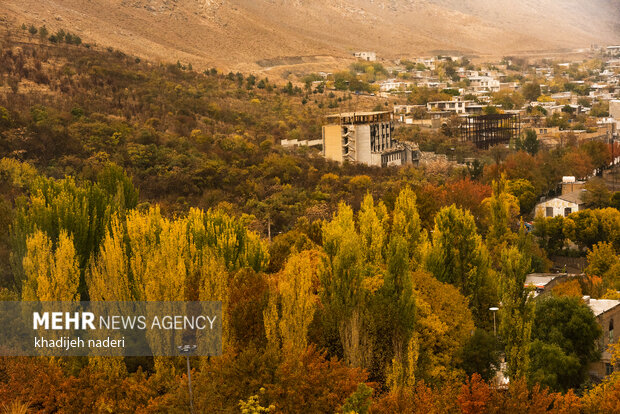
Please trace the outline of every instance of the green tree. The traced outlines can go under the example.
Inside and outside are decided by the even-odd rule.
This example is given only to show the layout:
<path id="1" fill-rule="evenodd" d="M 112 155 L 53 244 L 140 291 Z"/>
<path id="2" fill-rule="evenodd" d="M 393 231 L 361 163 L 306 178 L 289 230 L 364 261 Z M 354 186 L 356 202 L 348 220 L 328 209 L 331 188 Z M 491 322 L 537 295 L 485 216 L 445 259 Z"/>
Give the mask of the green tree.
<path id="1" fill-rule="evenodd" d="M 506 189 L 507 181 L 503 175 L 498 181 L 494 180 L 492 184 L 492 195 L 489 200 L 489 228 L 486 240 L 489 251 L 497 258 L 504 247 L 515 240 L 515 235 L 512 230 L 513 224 L 513 215 L 511 211 L 516 200 Z"/>
<path id="2" fill-rule="evenodd" d="M 527 376 L 529 366 L 530 341 L 532 325 L 532 318 L 534 314 L 534 304 L 528 300 L 530 290 L 524 287 L 526 277 L 531 269 L 531 261 L 515 247 L 510 247 L 503 250 L 501 256 L 501 280 L 500 285 L 502 305 L 499 312 L 499 330 L 505 349 L 506 359 L 508 366 L 508 375 L 512 380 Z"/>
<path id="3" fill-rule="evenodd" d="M 551 218 L 546 218 L 539 215 L 534 221 L 534 227 L 533 234 L 537 237 L 539 245 L 549 254 L 555 254 L 561 251 L 564 247 L 566 240 L 566 236 L 564 230 L 564 217 L 558 216 Z"/>
<path id="4" fill-rule="evenodd" d="M 414 349 L 415 343 L 412 335 L 415 321 L 415 306 L 412 288 L 408 244 L 404 237 L 397 233 L 393 233 L 388 248 L 388 255 L 387 272 L 384 279 L 384 283 L 379 292 L 384 300 L 385 310 L 390 317 L 390 323 L 391 329 L 388 335 L 392 340 L 392 366 L 388 375 L 388 381 L 393 389 L 413 384 L 417 350 Z"/>
<path id="5" fill-rule="evenodd" d="M 372 402 L 373 389 L 363 383 L 360 383 L 356 391 L 350 396 L 347 399 L 343 405 L 341 411 L 342 414 L 369 414 L 370 406 Z"/>
<path id="6" fill-rule="evenodd" d="M 529 214 L 534 208 L 538 199 L 536 190 L 533 184 L 529 181 L 525 179 L 515 179 L 513 180 L 509 180 L 506 185 L 506 191 L 517 198 L 519 202 L 520 211 L 521 215 Z"/>
<path id="7" fill-rule="evenodd" d="M 523 150 L 527 152 L 532 155 L 535 155 L 539 150 L 539 141 L 537 137 L 536 131 L 531 129 L 525 129 L 525 136 L 522 141 L 520 141 L 517 147 L 518 150 Z"/>
<path id="8" fill-rule="evenodd" d="M 586 190 L 582 195 L 582 200 L 588 208 L 602 208 L 609 207 L 611 203 L 611 194 L 605 182 L 602 178 L 596 177 L 587 181 L 584 187 Z"/>
<path id="9" fill-rule="evenodd" d="M 492 380 L 496 372 L 500 366 L 500 358 L 499 345 L 493 333 L 480 329 L 476 329 L 465 345 L 462 350 L 462 361 L 461 365 L 468 377 L 476 373 L 478 374 L 486 381 Z"/>
<path id="10" fill-rule="evenodd" d="M 326 255 L 325 265 L 321 277 L 323 289 L 323 296 L 322 301 L 327 308 L 327 312 L 335 320 L 344 355 L 345 361 L 354 366 L 362 366 L 362 352 L 360 340 L 362 333 L 362 324 L 361 305 L 364 297 L 362 284 L 364 277 L 363 254 L 361 241 L 355 227 L 352 208 L 341 202 L 338 212 L 330 222 L 325 224 L 323 228 L 323 245 Z"/>
<path id="11" fill-rule="evenodd" d="M 581 376 L 580 370 L 581 368 L 579 359 L 573 355 L 567 355 L 560 345 L 547 343 L 539 340 L 532 341 L 530 349 L 530 356 L 531 364 L 528 378 L 530 383 L 548 387 L 552 390 L 565 392 L 580 385 L 574 380 Z"/>
<path id="12" fill-rule="evenodd" d="M 427 257 L 425 267 L 440 281 L 449 283 L 459 288 L 468 299 L 477 324 L 485 324 L 487 327 L 490 322 L 488 308 L 496 304 L 496 298 L 489 274 L 489 257 L 481 238 L 477 233 L 475 222 L 472 215 L 467 211 L 463 211 L 453 205 L 441 209 L 435 218 L 435 224 L 432 236 L 432 246 Z"/>
<path id="13" fill-rule="evenodd" d="M 543 380 L 560 390 L 579 387 L 587 377 L 587 367 L 589 363 L 598 360 L 600 353 L 598 345 L 598 338 L 602 335 L 602 330 L 590 308 L 580 298 L 562 297 L 555 297 L 551 296 L 537 302 L 534 321 L 532 328 L 532 341 L 539 341 L 544 345 L 538 345 L 532 349 L 532 353 L 538 350 L 544 354 L 533 358 L 530 370 L 534 374 L 534 378 Z M 546 358 L 556 351 L 556 346 L 562 350 L 563 354 L 556 353 L 555 358 Z M 562 369 L 557 369 L 562 362 L 566 364 Z M 576 358 L 578 366 L 574 367 Z"/>
<path id="14" fill-rule="evenodd" d="M 392 225 L 392 234 L 401 234 L 408 244 L 409 255 L 412 260 L 413 269 L 416 269 L 423 264 L 424 255 L 428 247 L 428 239 L 426 231 L 423 228 L 421 220 L 418 212 L 416 195 L 410 187 L 405 187 L 399 194 L 394 205 Z"/>
<path id="15" fill-rule="evenodd" d="M 603 209 L 589 209 L 581 210 L 572 214 L 564 220 L 564 233 L 570 240 L 574 242 L 582 248 L 590 248 L 598 242 L 610 242 L 618 252 L 620 249 L 620 212 L 612 208 L 607 208 Z"/>
<path id="16" fill-rule="evenodd" d="M 541 89 L 539 83 L 534 81 L 535 82 L 531 82 L 525 83 L 522 87 L 522 94 L 524 98 L 528 101 L 536 101 L 541 95 Z"/>

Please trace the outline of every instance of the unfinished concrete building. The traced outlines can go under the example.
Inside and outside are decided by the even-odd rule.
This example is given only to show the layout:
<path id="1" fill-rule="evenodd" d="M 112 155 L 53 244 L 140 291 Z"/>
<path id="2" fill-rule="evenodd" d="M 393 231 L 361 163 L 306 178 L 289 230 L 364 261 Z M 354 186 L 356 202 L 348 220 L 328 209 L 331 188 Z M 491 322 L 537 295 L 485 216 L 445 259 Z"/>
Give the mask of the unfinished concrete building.
<path id="1" fill-rule="evenodd" d="M 328 159 L 340 162 L 346 161 L 381 167 L 415 163 L 419 158 L 419 152 L 416 146 L 412 144 L 398 142 L 392 138 L 394 127 L 393 116 L 391 112 L 357 112 L 336 114 L 327 116 L 328 124 L 323 126 L 323 155 Z"/>

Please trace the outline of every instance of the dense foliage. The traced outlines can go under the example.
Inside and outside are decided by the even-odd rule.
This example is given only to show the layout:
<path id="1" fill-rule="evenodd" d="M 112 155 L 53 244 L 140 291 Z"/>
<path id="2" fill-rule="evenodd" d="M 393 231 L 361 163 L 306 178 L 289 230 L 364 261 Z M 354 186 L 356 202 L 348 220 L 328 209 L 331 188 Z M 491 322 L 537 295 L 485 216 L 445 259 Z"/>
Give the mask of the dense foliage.
<path id="1" fill-rule="evenodd" d="M 179 65 L 155 65 L 112 51 L 98 51 L 72 41 L 49 47 L 49 39 L 19 46 L 7 35 L 0 57 L 0 71 L 8 86 L 0 95 L 0 222 L 8 230 L 0 234 L 0 300 L 220 300 L 224 311 L 224 355 L 216 358 L 192 358 L 194 402 L 199 412 L 341 412 L 346 413 L 439 412 L 604 412 L 620 393 L 618 376 L 584 391 L 585 365 L 596 359 L 600 330 L 589 308 L 574 298 L 557 297 L 534 302 L 523 283 L 528 272 L 549 270 L 548 255 L 562 252 L 570 242 L 577 243 L 577 253 L 589 256 L 588 278 L 602 282 L 578 287 L 597 298 L 604 288 L 617 289 L 620 221 L 616 208 L 585 210 L 565 218 L 537 220 L 530 234 L 519 217 L 528 215 L 537 195 L 553 189 L 565 157 L 607 157 L 606 148 L 594 145 L 551 151 L 516 151 L 477 171 L 463 167 L 382 169 L 327 162 L 312 149 L 283 149 L 280 140 L 318 138 L 323 94 L 238 74 L 197 73 Z M 187 412 L 188 396 L 184 359 L 156 358 L 0 358 L 0 404 L 25 405 L 37 412 Z M 494 380 L 502 355 L 511 383 L 503 390 Z M 381 66 L 353 67 L 375 77 L 385 75 Z M 488 309 L 502 304 L 497 316 Z M 150 338 L 152 348 L 163 345 Z"/>

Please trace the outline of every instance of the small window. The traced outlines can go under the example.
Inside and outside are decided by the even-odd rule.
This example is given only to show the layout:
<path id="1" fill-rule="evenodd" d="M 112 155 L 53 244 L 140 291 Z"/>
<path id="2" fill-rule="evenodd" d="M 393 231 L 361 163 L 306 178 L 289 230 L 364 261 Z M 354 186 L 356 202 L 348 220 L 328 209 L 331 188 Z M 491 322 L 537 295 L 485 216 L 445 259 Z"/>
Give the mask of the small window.
<path id="1" fill-rule="evenodd" d="M 553 217 L 553 207 L 546 207 L 546 217 Z"/>
<path id="2" fill-rule="evenodd" d="M 566 217 L 572 213 L 572 208 L 568 207 L 564 209 L 564 216 Z"/>
<path id="3" fill-rule="evenodd" d="M 612 343 L 614 340 L 614 326 L 613 319 L 610 319 L 609 324 L 609 332 L 608 330 L 609 343 Z"/>

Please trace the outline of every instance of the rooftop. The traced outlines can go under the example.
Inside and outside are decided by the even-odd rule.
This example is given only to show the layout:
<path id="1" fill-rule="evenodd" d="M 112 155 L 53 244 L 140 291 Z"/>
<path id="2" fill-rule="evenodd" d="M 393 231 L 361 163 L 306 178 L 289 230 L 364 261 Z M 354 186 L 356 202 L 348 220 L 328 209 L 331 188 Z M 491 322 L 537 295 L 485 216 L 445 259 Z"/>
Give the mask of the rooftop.
<path id="1" fill-rule="evenodd" d="M 524 285 L 527 286 L 532 286 L 538 288 L 543 288 L 554 279 L 566 277 L 568 275 L 565 273 L 554 273 L 556 274 L 548 273 L 533 273 L 527 275 Z"/>
<path id="2" fill-rule="evenodd" d="M 559 199 L 569 202 L 574 203 L 579 205 L 584 203 L 581 198 L 584 191 L 587 191 L 583 189 L 580 189 L 575 191 L 564 194 L 557 197 Z"/>
<path id="3" fill-rule="evenodd" d="M 326 116 L 327 120 L 332 123 L 341 124 L 365 124 L 383 122 L 388 122 L 392 120 L 392 112 L 388 111 L 379 111 L 377 112 L 350 112 L 333 114 Z"/>
<path id="4" fill-rule="evenodd" d="M 596 317 L 620 305 L 620 300 L 600 299 L 591 299 L 585 295 L 584 299 L 590 308 L 593 312 Z"/>

